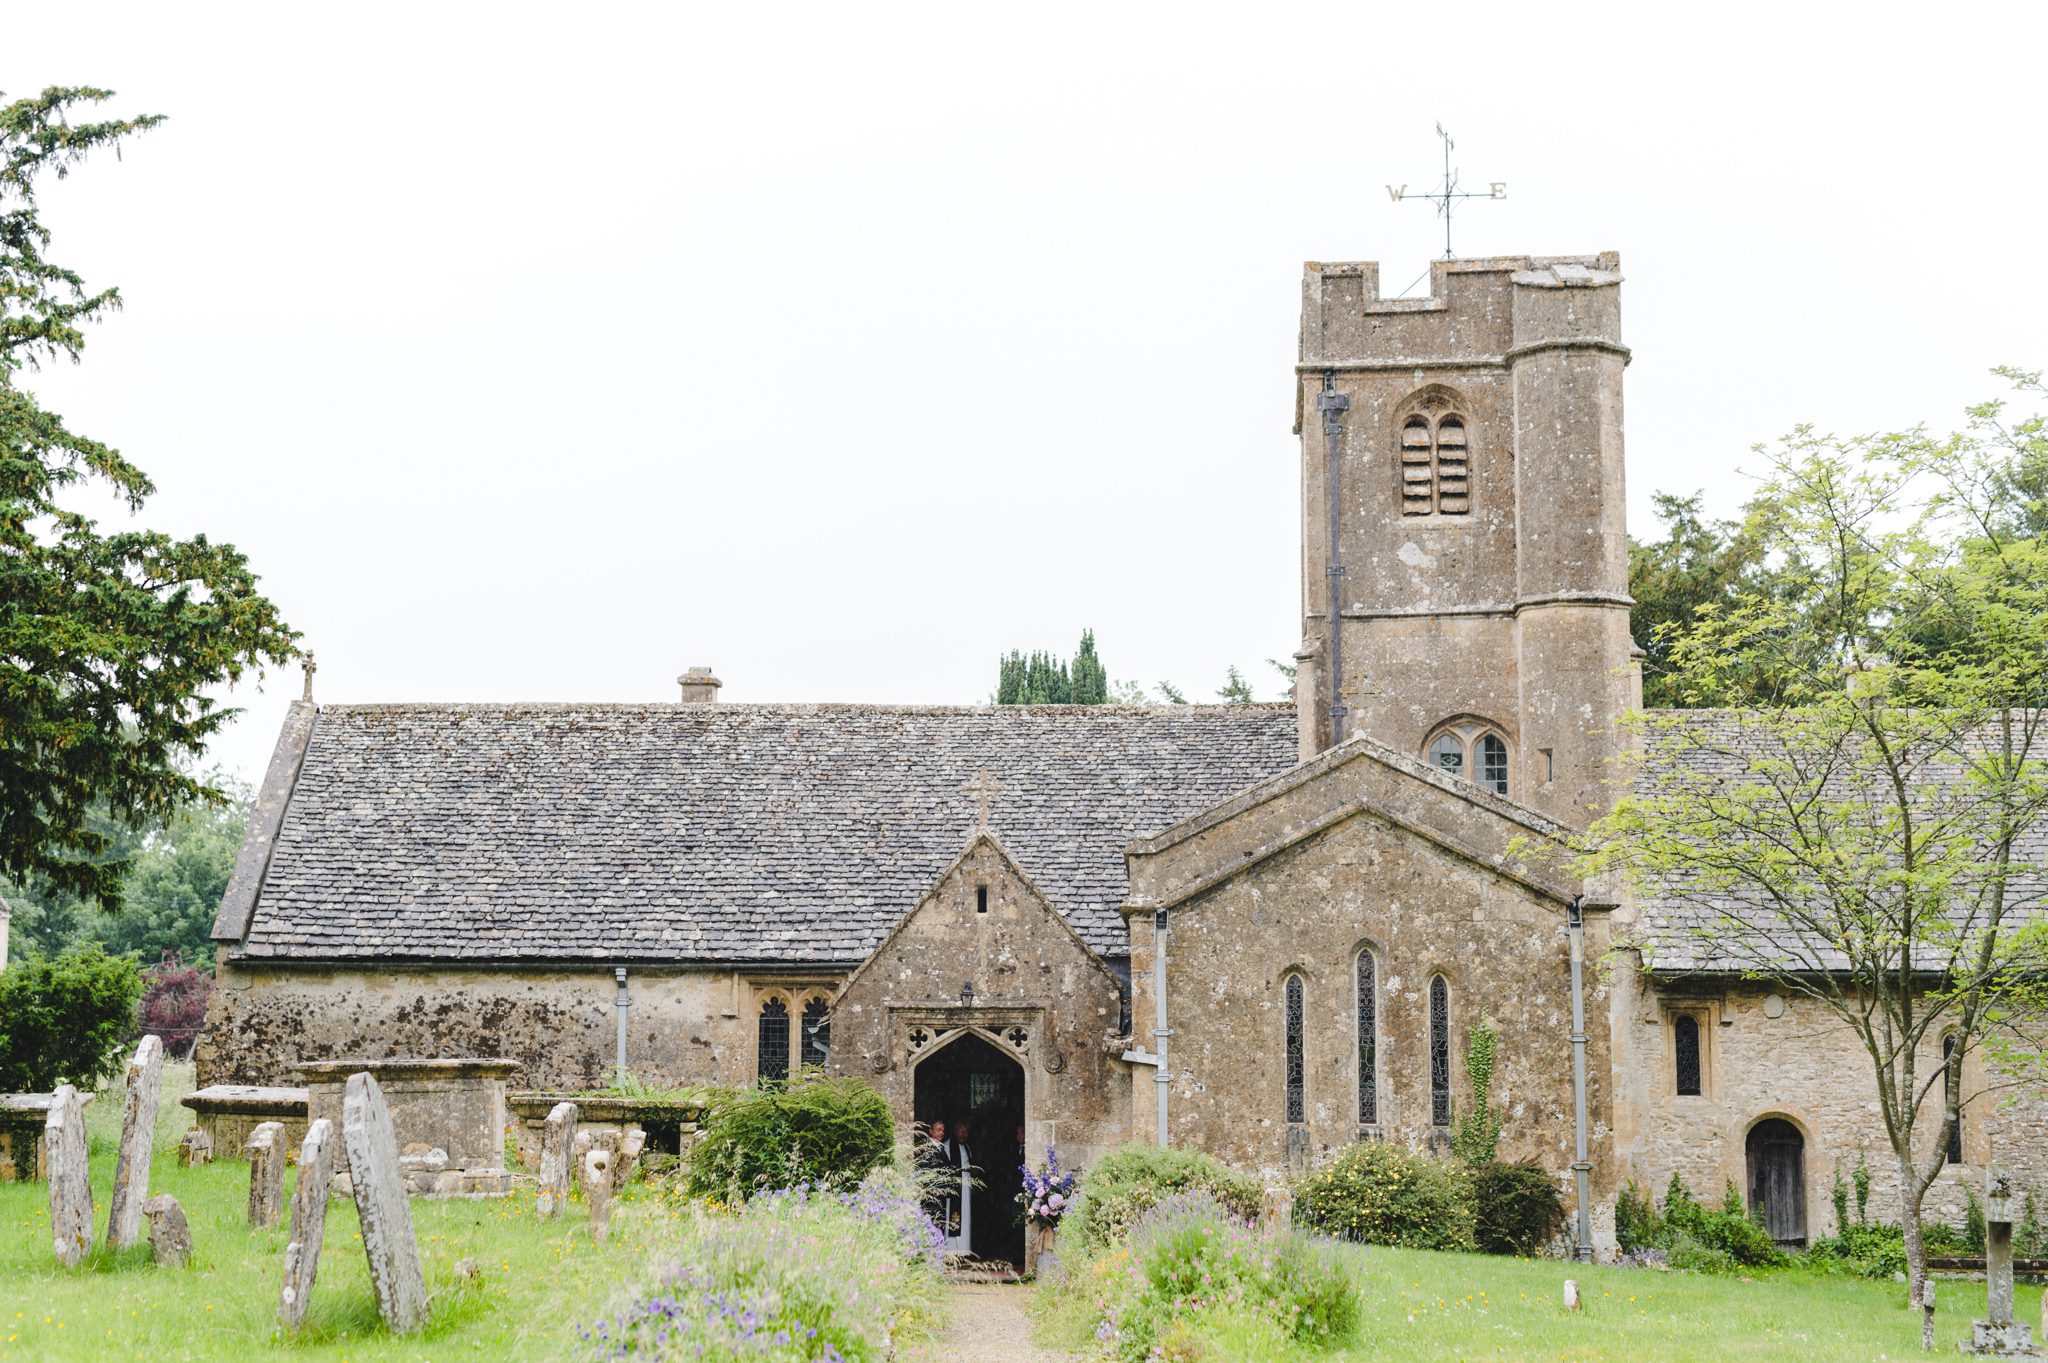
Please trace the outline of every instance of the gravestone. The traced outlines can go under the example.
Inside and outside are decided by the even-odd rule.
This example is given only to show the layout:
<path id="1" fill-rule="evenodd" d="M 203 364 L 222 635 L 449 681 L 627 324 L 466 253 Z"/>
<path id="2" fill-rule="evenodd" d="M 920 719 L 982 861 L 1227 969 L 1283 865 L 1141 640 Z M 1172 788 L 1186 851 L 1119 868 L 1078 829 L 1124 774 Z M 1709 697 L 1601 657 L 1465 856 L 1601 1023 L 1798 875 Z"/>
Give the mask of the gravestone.
<path id="1" fill-rule="evenodd" d="M 1568 1279 L 1563 1282 L 1563 1304 L 1565 1310 L 1575 1312 L 1581 1309 L 1581 1298 L 1577 1281 Z"/>
<path id="2" fill-rule="evenodd" d="M 125 1249 L 140 1242 L 143 1204 L 148 1200 L 148 1180 L 159 1102 L 163 1055 L 162 1041 L 155 1034 L 143 1037 L 126 1069 L 126 1090 L 106 1240 L 111 1249 Z"/>
<path id="3" fill-rule="evenodd" d="M 583 1185 L 589 1213 L 590 1233 L 594 1241 L 603 1242 L 608 1238 L 609 1215 L 612 1187 L 612 1153 L 608 1148 L 600 1146 L 586 1152 L 582 1173 Z"/>
<path id="4" fill-rule="evenodd" d="M 1988 1168 L 1985 1205 L 1986 1247 L 1987 1319 L 1974 1321 L 1969 1353 L 1998 1357 L 2041 1357 L 2034 1345 L 2031 1326 L 2013 1320 L 2014 1291 L 2012 1178 L 2008 1170 L 1995 1165 Z"/>
<path id="5" fill-rule="evenodd" d="M 578 1107 L 574 1102 L 563 1101 L 556 1104 L 549 1113 L 543 1125 L 537 1212 L 545 1220 L 560 1215 L 569 1198 L 571 1171 L 571 1154 L 576 1138 Z"/>
<path id="6" fill-rule="evenodd" d="M 94 1220 L 87 1137 L 84 1127 L 83 1104 L 75 1087 L 61 1084 L 53 1093 L 45 1122 L 44 1153 L 49 1187 L 51 1231 L 56 1258 L 67 1268 L 77 1266 L 92 1249 Z"/>
<path id="7" fill-rule="evenodd" d="M 298 1178 L 293 1199 L 291 1236 L 285 1251 L 279 1314 L 288 1330 L 296 1330 L 303 1321 L 314 1284 L 324 1236 L 324 1218 L 334 1174 L 336 1133 L 331 1119 L 323 1118 L 311 1122 L 301 1148 Z"/>
<path id="8" fill-rule="evenodd" d="M 188 1130 L 178 1146 L 178 1160 L 182 1167 L 199 1167 L 211 1162 L 214 1149 L 213 1135 L 201 1128 L 195 1127 Z"/>
<path id="9" fill-rule="evenodd" d="M 645 1147 L 646 1136 L 644 1130 L 636 1126 L 626 1130 L 621 1141 L 613 1173 L 613 1189 L 623 1188 L 629 1180 Z"/>
<path id="10" fill-rule="evenodd" d="M 397 1333 L 409 1333 L 426 1324 L 428 1300 L 393 1123 L 374 1076 L 363 1071 L 346 1080 L 342 1108 L 342 1131 L 362 1240 L 379 1309 L 388 1328 Z"/>
<path id="11" fill-rule="evenodd" d="M 1923 1351 L 1931 1351 L 1934 1346 L 1936 1311 L 1936 1282 L 1930 1275 L 1924 1279 L 1921 1290 L 1922 1330 L 1922 1343 Z"/>
<path id="12" fill-rule="evenodd" d="M 146 1200 L 139 1210 L 148 1219 L 150 1242 L 155 1263 L 164 1267 L 183 1267 L 189 1259 L 192 1243 L 187 1219 L 180 1205 L 172 1195 L 160 1193 Z"/>
<path id="13" fill-rule="evenodd" d="M 281 1218 L 286 1158 L 283 1123 L 272 1121 L 258 1124 L 244 1148 L 250 1164 L 250 1183 L 247 1207 L 248 1224 L 253 1229 L 268 1229 L 276 1226 Z"/>

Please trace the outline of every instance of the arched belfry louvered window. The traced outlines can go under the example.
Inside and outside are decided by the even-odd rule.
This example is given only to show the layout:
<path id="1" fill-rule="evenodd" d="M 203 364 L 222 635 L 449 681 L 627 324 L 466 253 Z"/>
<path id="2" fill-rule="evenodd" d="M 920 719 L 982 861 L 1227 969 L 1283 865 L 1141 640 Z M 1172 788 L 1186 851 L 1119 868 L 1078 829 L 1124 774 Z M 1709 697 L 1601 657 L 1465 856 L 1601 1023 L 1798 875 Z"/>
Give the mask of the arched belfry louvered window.
<path id="1" fill-rule="evenodd" d="M 1680 1096 L 1701 1096 L 1703 1078 L 1701 1048 L 1701 1033 L 1698 1019 L 1690 1014 L 1679 1014 L 1674 1020 L 1674 1054 L 1676 1081 L 1676 1093 Z"/>
<path id="2" fill-rule="evenodd" d="M 1944 1072 L 1944 1111 L 1954 1100 L 1954 1075 L 1948 1068 L 1955 1046 L 1955 1039 L 1953 1035 L 1942 1038 L 1942 1049 Z M 1945 1160 L 1950 1164 L 1961 1164 L 1963 1160 L 1962 1145 L 1961 1113 L 1958 1109 L 1956 1122 L 1950 1131 Z"/>
<path id="3" fill-rule="evenodd" d="M 804 1006 L 801 1024 L 800 1065 L 808 1067 L 823 1067 L 828 1063 L 830 1031 L 829 1006 L 823 997 L 813 997 Z"/>
<path id="4" fill-rule="evenodd" d="M 1400 441 L 1400 463 L 1402 514 L 1410 516 L 1440 515 L 1461 517 L 1470 511 L 1470 473 L 1468 434 L 1464 420 L 1453 412 L 1436 415 L 1417 414 L 1404 421 Z"/>
<path id="5" fill-rule="evenodd" d="M 1284 987 L 1285 1033 L 1285 1120 L 1290 1123 L 1305 1122 L 1304 982 L 1299 975 L 1289 975 Z"/>
<path id="6" fill-rule="evenodd" d="M 790 1019 L 788 1005 L 780 998 L 769 998 L 761 1004 L 757 1026 L 757 1079 L 763 1082 L 787 1080 L 789 1074 L 790 1054 Z"/>
<path id="7" fill-rule="evenodd" d="M 1429 987 L 1429 1032 L 1431 1119 L 1433 1127 L 1449 1127 L 1451 1118 L 1450 1069 L 1450 1026 L 1447 981 L 1440 975 L 1432 978 Z"/>
<path id="8" fill-rule="evenodd" d="M 1377 1080 L 1377 992 L 1376 965 L 1372 952 L 1368 949 L 1359 951 L 1356 966 L 1356 1017 L 1358 1048 L 1358 1124 L 1366 1126 L 1377 1125 L 1379 1120 L 1379 1100 Z"/>

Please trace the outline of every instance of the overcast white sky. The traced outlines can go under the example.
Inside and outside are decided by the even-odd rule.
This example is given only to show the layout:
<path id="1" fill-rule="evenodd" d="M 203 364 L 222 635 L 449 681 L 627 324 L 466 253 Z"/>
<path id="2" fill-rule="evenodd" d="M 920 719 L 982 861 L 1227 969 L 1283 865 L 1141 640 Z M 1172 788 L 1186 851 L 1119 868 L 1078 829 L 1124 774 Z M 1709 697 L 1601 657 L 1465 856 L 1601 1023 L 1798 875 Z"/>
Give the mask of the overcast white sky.
<path id="1" fill-rule="evenodd" d="M 1998 389 L 1990 365 L 2048 366 L 2043 71 L 2048 5 L 1380 6 L 1148 5 L 44 5 L 7 14 L 0 91 L 96 82 L 170 123 L 44 194 L 57 259 L 125 292 L 129 309 L 92 337 L 84 366 L 35 380 L 44 400 L 142 465 L 161 487 L 144 520 L 242 546 L 318 659 L 321 700 L 671 700 L 684 665 L 715 665 L 729 700 L 978 702 L 1002 649 L 1070 648 L 1091 625 L 1112 675 L 1210 695 L 1234 661 L 1271 697 L 1298 633 L 1296 441 L 1289 431 L 1301 262 L 1378 258 L 1393 289 L 1420 274 L 1442 239 L 1428 205 L 1389 203 L 1386 184 L 1435 181 L 1443 119 L 1467 182 L 1506 180 L 1511 197 L 1460 216 L 1459 254 L 1622 252 L 1632 525 L 1647 532 L 1650 491 L 1702 489 L 1733 510 L 1754 445 L 1803 420 L 1841 431 L 1941 423 Z M 216 756 L 259 774 L 297 671 L 232 697 L 248 709 Z"/>

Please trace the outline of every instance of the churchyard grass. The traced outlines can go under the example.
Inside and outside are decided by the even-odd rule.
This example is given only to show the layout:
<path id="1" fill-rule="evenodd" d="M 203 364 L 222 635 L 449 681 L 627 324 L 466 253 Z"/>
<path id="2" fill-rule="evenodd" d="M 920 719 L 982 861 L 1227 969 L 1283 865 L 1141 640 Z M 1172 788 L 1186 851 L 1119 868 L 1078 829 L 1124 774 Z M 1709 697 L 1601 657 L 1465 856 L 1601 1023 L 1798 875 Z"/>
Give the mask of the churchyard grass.
<path id="1" fill-rule="evenodd" d="M 1363 1363 L 1367 1360 L 1585 1360 L 1591 1363 L 1728 1363 L 1739 1360 L 1856 1363 L 1921 1356 L 1919 1315 L 1905 1310 L 1905 1285 L 1818 1274 L 1799 1268 L 1758 1271 L 1741 1278 L 1639 1269 L 1595 1268 L 1557 1262 L 1373 1247 L 1347 1250 L 1360 1291 L 1361 1323 L 1357 1341 L 1340 1351 L 1283 1350 L 1256 1332 L 1234 1331 L 1210 1357 L 1246 1363 Z M 1093 1357 L 1092 1321 L 1071 1295 L 1042 1292 L 1041 1338 L 1048 1344 Z M 1938 1295 L 1937 1352 L 1951 1354 L 1986 1304 L 1983 1283 L 1942 1283 Z M 2041 1289 L 2021 1285 L 2015 1315 L 2020 1320 L 2039 1321 Z M 1562 1282 L 1578 1279 L 1584 1308 L 1575 1315 L 1562 1309 Z"/>
<path id="2" fill-rule="evenodd" d="M 312 1307 L 297 1339 L 285 1337 L 276 1319 L 287 1227 L 252 1233 L 245 1224 L 249 1166 L 235 1161 L 182 1170 L 174 1150 L 191 1114 L 175 1100 L 190 1088 L 190 1066 L 167 1067 L 150 1188 L 177 1196 L 191 1221 L 193 1262 L 185 1269 L 158 1269 L 147 1242 L 114 1256 L 100 1246 L 78 1271 L 59 1269 L 50 1246 L 47 1185 L 39 1183 L 0 1183 L 0 1363 L 292 1359 L 311 1363 L 583 1356 L 576 1331 L 611 1303 L 621 1282 L 638 1278 L 652 1255 L 672 1251 L 691 1214 L 629 1188 L 615 1204 L 608 1243 L 591 1243 L 579 1200 L 560 1221 L 538 1220 L 531 1187 L 488 1201 L 413 1201 L 412 1210 L 432 1300 L 433 1320 L 417 1337 L 395 1338 L 378 1322 L 352 1201 L 331 1201 Z M 89 1106 L 97 1237 L 103 1239 L 122 1101 L 118 1083 Z M 480 1282 L 460 1284 L 454 1266 L 465 1257 L 479 1262 Z"/>

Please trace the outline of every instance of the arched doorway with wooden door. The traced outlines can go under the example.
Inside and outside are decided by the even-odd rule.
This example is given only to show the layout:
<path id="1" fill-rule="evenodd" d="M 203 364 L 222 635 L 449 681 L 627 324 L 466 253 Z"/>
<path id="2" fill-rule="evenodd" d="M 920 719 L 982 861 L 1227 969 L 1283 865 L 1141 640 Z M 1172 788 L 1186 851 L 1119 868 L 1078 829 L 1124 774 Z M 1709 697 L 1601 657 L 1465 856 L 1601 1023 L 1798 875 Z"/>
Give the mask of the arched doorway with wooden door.
<path id="1" fill-rule="evenodd" d="M 1768 1117 L 1757 1122 L 1748 1132 L 1745 1144 L 1749 1204 L 1753 1216 L 1759 1215 L 1769 1235 L 1781 1244 L 1804 1246 L 1807 1241 L 1804 1137 L 1797 1126 L 1782 1117 Z"/>
<path id="2" fill-rule="evenodd" d="M 921 1132 L 935 1121 L 943 1121 L 955 1139 L 964 1121 L 970 1132 L 967 1143 L 974 1184 L 963 1195 L 958 1238 L 968 1252 L 985 1261 L 1024 1265 L 1024 1236 L 1014 1199 L 1021 1182 L 1017 1171 L 1024 1159 L 1019 1135 L 1025 1120 L 1025 1070 L 1013 1054 L 968 1028 L 925 1054 L 917 1061 L 914 1079 L 914 1117 Z"/>

